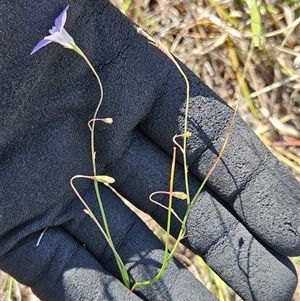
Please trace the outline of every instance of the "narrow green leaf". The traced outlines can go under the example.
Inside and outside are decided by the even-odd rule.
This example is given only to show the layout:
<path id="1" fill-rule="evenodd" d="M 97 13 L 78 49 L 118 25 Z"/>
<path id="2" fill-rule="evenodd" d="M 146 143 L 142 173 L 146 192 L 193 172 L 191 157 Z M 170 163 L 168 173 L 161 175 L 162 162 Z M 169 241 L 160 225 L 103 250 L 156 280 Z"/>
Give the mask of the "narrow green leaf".
<path id="1" fill-rule="evenodd" d="M 262 26 L 260 12 L 257 0 L 247 0 L 247 4 L 250 10 L 251 18 L 251 23 L 252 37 L 253 43 L 255 47 L 259 47 L 262 45 L 261 44 Z"/>

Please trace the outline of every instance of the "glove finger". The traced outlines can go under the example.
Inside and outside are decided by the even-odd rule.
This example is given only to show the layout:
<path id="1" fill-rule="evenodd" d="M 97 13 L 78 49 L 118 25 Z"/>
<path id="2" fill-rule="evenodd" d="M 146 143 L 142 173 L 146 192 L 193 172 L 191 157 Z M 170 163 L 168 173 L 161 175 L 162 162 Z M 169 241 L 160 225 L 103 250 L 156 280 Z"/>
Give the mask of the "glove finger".
<path id="1" fill-rule="evenodd" d="M 112 301 L 133 300 L 137 301 L 142 299 L 132 293 L 118 280 L 105 270 L 91 254 L 71 236 L 59 227 L 55 227 L 46 229 L 38 246 L 37 245 L 40 233 L 34 233 L 20 242 L 18 246 L 0 260 L 0 268 L 8 273 L 22 283 L 31 287 L 36 295 L 41 299 L 45 301 L 84 300 L 103 300 Z"/>
<path id="2" fill-rule="evenodd" d="M 107 187 L 101 185 L 100 189 L 108 223 L 114 244 L 128 271 L 132 283 L 152 279 L 158 272 L 163 260 L 163 247 L 161 243 L 140 219 Z M 148 286 L 143 286 L 136 289 L 135 293 L 144 300 L 154 301 L 157 300 L 196 300 L 217 301 L 217 299 L 184 267 L 174 259 L 168 265 L 162 277 L 156 282 Z M 73 217 L 71 220 L 63 225 L 64 229 L 82 243 L 105 268 L 118 278 L 121 279 L 119 271 L 111 250 L 102 234 L 88 215 L 82 212 L 83 207 L 78 199 L 69 210 Z M 99 209 L 93 187 L 89 191 L 84 194 L 84 198 L 101 223 L 103 223 L 99 213 Z"/>
<path id="3" fill-rule="evenodd" d="M 204 189 L 191 210 L 188 220 L 186 238 L 182 241 L 196 253 L 202 255 L 211 267 L 245 300 L 290 300 L 296 285 L 297 279 L 293 265 L 287 258 L 269 249 L 247 230 L 227 204 L 209 189 Z M 164 227 L 166 227 L 167 214 L 166 210 L 149 201 L 148 196 L 155 191 L 164 191 L 169 189 L 170 165 L 170 156 L 140 132 L 136 132 L 130 149 L 118 164 L 109 172 L 116 180 L 116 188 L 136 205 L 149 214 Z M 176 169 L 175 178 L 175 191 L 184 191 L 183 174 L 182 167 L 180 166 Z M 182 220 L 186 207 L 185 201 L 174 199 L 173 208 Z M 199 179 L 190 174 L 190 191 L 193 196 L 200 185 Z M 172 234 L 177 235 L 181 224 L 173 217 Z M 167 207 L 168 196 L 164 195 L 153 197 Z M 282 279 L 287 279 L 283 283 Z"/>

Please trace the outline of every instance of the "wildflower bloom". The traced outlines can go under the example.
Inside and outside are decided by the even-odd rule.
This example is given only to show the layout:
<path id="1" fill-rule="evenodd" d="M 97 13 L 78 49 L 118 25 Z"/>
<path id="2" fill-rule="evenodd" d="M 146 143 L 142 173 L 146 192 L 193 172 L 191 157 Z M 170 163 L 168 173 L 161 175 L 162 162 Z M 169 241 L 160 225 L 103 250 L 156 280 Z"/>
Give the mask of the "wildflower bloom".
<path id="1" fill-rule="evenodd" d="M 60 43 L 63 47 L 75 50 L 76 46 L 76 45 L 73 39 L 64 28 L 65 23 L 67 18 L 67 11 L 69 7 L 69 4 L 63 11 L 56 19 L 55 22 L 55 26 L 51 27 L 53 28 L 49 30 L 50 35 L 45 37 L 34 47 L 31 53 L 32 54 L 34 53 L 43 47 L 52 42 Z"/>

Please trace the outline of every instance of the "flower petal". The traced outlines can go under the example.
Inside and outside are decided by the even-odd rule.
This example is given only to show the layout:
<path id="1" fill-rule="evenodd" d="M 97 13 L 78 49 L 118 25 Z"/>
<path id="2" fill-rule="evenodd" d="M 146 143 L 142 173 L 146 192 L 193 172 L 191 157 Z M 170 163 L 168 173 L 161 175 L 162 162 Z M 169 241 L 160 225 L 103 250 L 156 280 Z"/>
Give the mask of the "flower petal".
<path id="1" fill-rule="evenodd" d="M 30 54 L 31 55 L 43 47 L 52 42 L 53 41 L 49 40 L 44 39 L 40 41 L 33 49 Z"/>
<path id="2" fill-rule="evenodd" d="M 56 18 L 55 22 L 55 26 L 59 29 L 63 28 L 65 24 L 67 17 L 67 11 L 69 7 L 69 4 L 57 18 Z"/>
<path id="3" fill-rule="evenodd" d="M 75 43 L 73 39 L 69 34 L 64 28 L 62 28 L 61 33 L 64 38 L 67 42 L 73 46 L 74 44 L 75 46 Z"/>
<path id="4" fill-rule="evenodd" d="M 60 32 L 54 32 L 52 35 L 48 36 L 47 36 L 43 39 L 58 43 L 63 46 L 63 47 L 72 49 L 73 48 L 72 44 L 70 44 Z"/>

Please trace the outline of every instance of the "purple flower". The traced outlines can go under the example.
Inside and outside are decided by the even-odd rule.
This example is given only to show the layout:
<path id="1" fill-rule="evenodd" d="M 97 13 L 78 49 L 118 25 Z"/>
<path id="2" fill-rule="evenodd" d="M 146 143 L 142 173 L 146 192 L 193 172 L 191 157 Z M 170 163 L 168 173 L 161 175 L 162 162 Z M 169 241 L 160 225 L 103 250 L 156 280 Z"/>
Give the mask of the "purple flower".
<path id="1" fill-rule="evenodd" d="M 49 30 L 50 35 L 45 37 L 34 47 L 31 53 L 31 55 L 43 47 L 52 42 L 55 42 L 60 44 L 66 48 L 73 49 L 77 46 L 76 45 L 73 39 L 64 28 L 65 23 L 67 18 L 67 11 L 69 7 L 69 4 L 63 11 L 56 19 L 55 22 L 55 26 L 51 27 L 53 28 Z"/>

